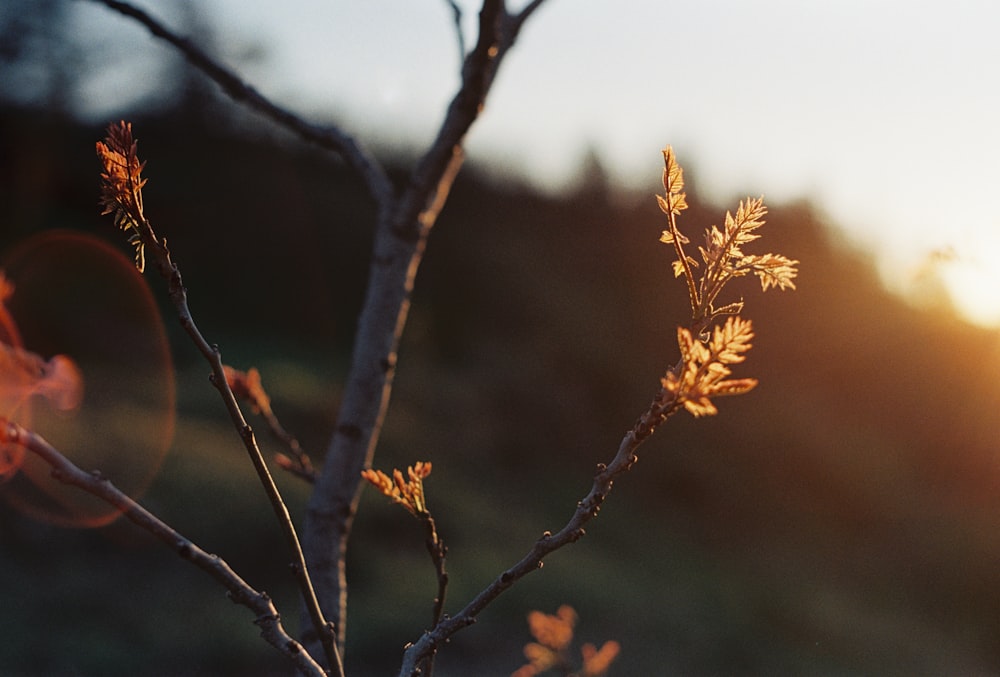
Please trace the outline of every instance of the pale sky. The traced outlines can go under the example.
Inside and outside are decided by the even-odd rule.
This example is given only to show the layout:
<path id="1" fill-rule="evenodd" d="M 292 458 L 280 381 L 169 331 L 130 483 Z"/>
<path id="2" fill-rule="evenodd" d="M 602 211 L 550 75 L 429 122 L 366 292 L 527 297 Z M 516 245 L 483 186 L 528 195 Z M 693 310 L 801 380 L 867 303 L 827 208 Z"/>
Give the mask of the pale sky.
<path id="1" fill-rule="evenodd" d="M 842 0 L 704 0 L 683 3 L 658 0 L 548 0 L 527 25 L 502 68 L 482 118 L 467 141 L 471 158 L 502 171 L 524 172 L 545 188 L 555 189 L 571 181 L 588 146 L 597 149 L 611 174 L 635 188 L 657 192 L 662 146 L 671 143 L 705 197 L 722 200 L 763 194 L 770 204 L 808 197 L 855 241 L 874 250 L 888 285 L 904 290 L 933 253 L 948 252 L 954 259 L 938 265 L 957 303 L 979 322 L 1000 327 L 1000 266 L 989 252 L 1000 249 L 1000 220 L 991 199 L 1000 184 L 1000 165 L 993 156 L 1000 148 L 1000 1 Z M 196 4 L 211 15 L 226 61 L 238 66 L 250 47 L 261 47 L 263 56 L 241 66 L 248 80 L 266 94 L 314 120 L 335 117 L 347 131 L 370 143 L 424 144 L 435 131 L 458 81 L 458 48 L 446 0 L 204 0 Z M 126 44 L 148 43 L 145 32 L 123 21 L 114 34 Z M 463 2 L 467 44 L 475 42 L 476 3 Z M 173 18 L 177 1 L 139 3 L 160 17 Z M 81 20 L 104 11 L 90 3 L 78 3 Z"/>

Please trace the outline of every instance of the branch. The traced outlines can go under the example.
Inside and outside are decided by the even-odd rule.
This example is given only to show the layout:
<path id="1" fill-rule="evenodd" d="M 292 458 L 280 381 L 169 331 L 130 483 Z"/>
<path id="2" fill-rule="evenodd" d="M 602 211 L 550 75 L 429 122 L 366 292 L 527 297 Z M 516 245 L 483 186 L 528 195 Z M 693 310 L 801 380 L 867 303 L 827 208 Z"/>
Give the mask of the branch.
<path id="1" fill-rule="evenodd" d="M 501 594 L 527 575 L 542 568 L 544 558 L 553 552 L 582 538 L 585 534 L 584 527 L 597 516 L 617 477 L 631 469 L 638 459 L 636 451 L 661 423 L 680 408 L 680 402 L 662 391 L 623 439 L 614 458 L 609 465 L 599 464 L 589 494 L 578 502 L 573 516 L 557 533 L 545 532 L 524 557 L 497 577 L 457 614 L 446 618 L 405 650 L 399 677 L 417 677 L 422 663 L 434 654 L 439 646 L 461 630 L 475 623 L 478 615 Z"/>
<path id="2" fill-rule="evenodd" d="M 743 362 L 754 335 L 749 321 L 730 316 L 722 326 L 715 325 L 710 333 L 707 328 L 719 313 L 702 315 L 694 304 L 690 328 L 678 327 L 679 361 L 660 379 L 661 387 L 649 406 L 623 438 L 611 464 L 599 464 L 590 492 L 578 504 L 573 516 L 557 534 L 545 532 L 526 555 L 512 567 L 503 572 L 454 617 L 444 619 L 405 650 L 399 677 L 418 677 L 421 664 L 436 652 L 438 646 L 460 630 L 474 623 L 479 613 L 516 582 L 542 566 L 547 555 L 582 538 L 586 524 L 597 516 L 617 476 L 631 469 L 637 460 L 636 450 L 665 420 L 683 407 L 696 417 L 718 413 L 710 398 L 748 392 L 757 385 L 756 379 L 726 379 L 731 373 L 729 366 Z M 742 202 L 735 218 L 727 213 L 726 237 L 714 227 L 709 232 L 707 249 L 701 248 L 706 263 L 737 258 L 739 263 L 751 259 L 740 251 L 739 246 L 760 237 L 750 232 L 762 226 L 763 203 L 751 202 L 745 208 Z M 661 241 L 673 245 L 681 265 L 687 261 L 681 242 L 686 241 L 676 225 L 675 215 L 686 207 L 681 170 L 669 146 L 665 149 L 663 181 L 666 197 L 657 197 L 661 208 L 669 218 L 670 230 L 664 231 Z M 762 287 L 794 288 L 795 266 L 798 262 L 779 255 L 768 255 L 759 259 L 776 272 L 771 277 L 762 276 Z M 680 269 L 692 285 L 693 277 L 689 267 Z"/>
<path id="3" fill-rule="evenodd" d="M 70 461 L 40 436 L 10 421 L 0 423 L 0 441 L 18 445 L 35 454 L 52 467 L 52 477 L 62 483 L 75 486 L 114 506 L 130 521 L 154 535 L 180 556 L 204 571 L 227 589 L 229 599 L 248 608 L 256 614 L 255 624 L 260 627 L 262 637 L 295 664 L 301 674 L 325 677 L 326 673 L 297 641 L 287 634 L 281 623 L 279 613 L 266 593 L 258 592 L 232 570 L 226 562 L 216 555 L 208 553 L 144 508 L 102 476 L 99 471 L 85 472 Z"/>
<path id="4" fill-rule="evenodd" d="M 462 20 L 462 9 L 455 0 L 445 0 L 449 7 L 453 15 L 453 19 L 455 28 L 459 55 L 459 63 L 463 63 L 466 55 L 466 49 L 464 35 L 461 24 Z"/>
<path id="5" fill-rule="evenodd" d="M 218 346 L 209 344 L 197 328 L 187 303 L 187 296 L 178 267 L 172 260 L 166 243 L 153 239 L 145 244 L 153 250 L 158 271 L 168 282 L 170 298 L 174 303 L 182 327 L 211 366 L 212 372 L 210 379 L 222 398 L 234 426 L 237 430 L 271 504 L 295 561 L 292 569 L 299 586 L 313 626 L 320 635 L 327 659 L 338 675 L 343 676 L 343 669 L 335 641 L 336 631 L 332 629 L 322 613 L 297 534 L 289 513 L 258 446 L 253 430 L 245 419 L 226 378 L 225 370 Z"/>
<path id="6" fill-rule="evenodd" d="M 212 80 L 233 100 L 244 104 L 307 141 L 337 154 L 360 175 L 373 199 L 379 204 L 391 198 L 392 185 L 384 169 L 369 151 L 363 147 L 352 137 L 335 126 L 318 126 L 308 122 L 274 103 L 241 79 L 238 75 L 214 59 L 192 41 L 175 33 L 148 13 L 128 3 L 117 0 L 92 0 L 137 21 L 146 27 L 152 35 L 169 43 L 179 50 L 191 64 Z"/>
<path id="7" fill-rule="evenodd" d="M 344 573 L 345 548 L 358 502 L 360 470 L 370 464 L 388 406 L 401 334 L 405 326 L 413 284 L 429 234 L 463 160 L 461 145 L 465 135 L 478 117 L 503 56 L 514 43 L 525 20 L 543 3 L 535 0 L 515 16 L 507 13 L 504 0 L 484 0 L 480 14 L 478 43 L 464 59 L 461 85 L 450 105 L 438 135 L 412 173 L 403 196 L 397 201 L 385 171 L 357 142 L 336 128 L 320 129 L 276 106 L 188 40 L 177 36 L 145 12 L 118 0 L 93 0 L 140 22 L 155 36 L 177 47 L 193 65 L 214 80 L 231 98 L 244 103 L 307 140 L 340 154 L 362 177 L 377 204 L 377 223 L 371 270 L 340 414 L 327 457 L 307 509 L 303 542 L 318 598 L 336 627 L 338 644 L 343 647 L 346 610 L 346 581 Z M 307 645 L 317 639 L 306 631 Z M 225 381 L 217 372 L 215 382 Z"/>
<path id="8" fill-rule="evenodd" d="M 437 580 L 437 592 L 434 601 L 431 628 L 435 627 L 441 622 L 449 579 L 446 566 L 447 547 L 437 534 L 435 522 L 430 512 L 426 511 L 418 516 L 424 524 L 425 530 L 425 545 L 434 566 Z M 423 659 L 420 675 L 432 676 L 434 669 L 434 652 L 432 651 Z"/>
<path id="9" fill-rule="evenodd" d="M 449 578 L 446 568 L 447 547 L 441 539 L 436 530 L 436 524 L 429 511 L 419 517 L 424 524 L 425 532 L 425 545 L 434 565 L 438 588 L 434 601 L 432 627 L 441 621 Z"/>
<path id="10" fill-rule="evenodd" d="M 519 32 L 523 23 L 543 4 L 545 0 L 533 0 L 529 3 L 519 13 L 510 17 L 509 25 L 509 29 L 515 37 Z M 514 41 L 512 37 L 511 43 Z"/>
<path id="11" fill-rule="evenodd" d="M 159 273 L 167 283 L 169 297 L 174 306 L 183 329 L 213 370 L 210 379 L 222 398 L 231 420 L 241 439 L 270 502 L 294 559 L 292 569 L 304 599 L 309 618 L 320 640 L 330 666 L 339 677 L 343 677 L 343 669 L 335 641 L 336 631 L 325 620 L 315 593 L 300 543 L 288 511 L 263 458 L 252 429 L 246 421 L 228 381 L 226 371 L 218 347 L 208 343 L 197 327 L 187 302 L 187 293 L 178 267 L 172 258 L 165 239 L 157 236 L 145 215 L 142 191 L 146 181 L 141 174 L 146 164 L 138 160 L 136 143 L 132 135 L 131 124 L 123 122 L 109 127 L 106 141 L 97 143 L 97 152 L 103 164 L 101 203 L 104 207 L 103 214 L 114 214 L 115 223 L 131 235 L 129 239 L 137 248 L 137 266 L 142 270 L 146 251 L 151 252 L 153 261 Z"/>
<path id="12" fill-rule="evenodd" d="M 338 640 L 343 647 L 347 597 L 344 557 L 360 493 L 361 469 L 370 466 L 390 399 L 399 343 L 405 326 L 414 282 L 430 232 L 464 158 L 461 145 L 465 135 L 480 113 L 499 62 L 502 23 L 506 15 L 501 0 L 486 0 L 480 15 L 480 32 L 477 45 L 465 59 L 462 84 L 451 103 L 436 139 L 415 167 L 400 200 L 380 214 L 367 292 L 360 318 L 349 372 L 337 424 L 326 458 L 307 509 L 303 542 L 318 594 L 327 616 L 336 621 Z"/>
<path id="13" fill-rule="evenodd" d="M 437 533 L 435 520 L 427 505 L 423 480 L 431 473 L 432 464 L 428 462 L 417 462 L 413 465 L 407 467 L 406 475 L 398 468 L 393 470 L 391 476 L 379 470 L 369 469 L 362 470 L 362 477 L 391 501 L 403 508 L 423 524 L 425 533 L 425 545 L 434 565 L 438 586 L 437 594 L 434 600 L 431 628 L 437 626 L 442 618 L 448 579 L 446 568 L 447 547 Z M 433 664 L 434 656 L 433 651 L 423 662 L 420 668 L 420 674 L 427 677 L 433 674 Z"/>
<path id="14" fill-rule="evenodd" d="M 309 456 L 302 448 L 297 438 L 284 428 L 270 406 L 270 398 L 264 389 L 259 371 L 255 368 L 250 368 L 247 373 L 225 365 L 226 378 L 228 385 L 236 397 L 249 403 L 253 412 L 259 415 L 265 420 L 272 435 L 287 448 L 290 456 L 280 453 L 275 456 L 275 463 L 283 469 L 311 484 L 315 483 L 316 474 Z"/>

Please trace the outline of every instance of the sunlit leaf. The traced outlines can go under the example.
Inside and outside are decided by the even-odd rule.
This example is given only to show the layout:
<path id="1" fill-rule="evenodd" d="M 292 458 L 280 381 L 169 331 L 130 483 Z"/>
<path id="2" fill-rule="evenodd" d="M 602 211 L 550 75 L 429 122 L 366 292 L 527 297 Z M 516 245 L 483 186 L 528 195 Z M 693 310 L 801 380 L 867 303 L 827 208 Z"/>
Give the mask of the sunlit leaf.
<path id="1" fill-rule="evenodd" d="M 738 364 L 744 361 L 746 352 L 752 347 L 750 342 L 754 335 L 750 321 L 730 316 L 721 327 L 715 327 L 707 343 L 695 339 L 690 331 L 683 327 L 678 329 L 677 336 L 681 359 L 677 367 L 667 373 L 661 381 L 662 387 L 673 396 L 673 402 L 682 405 L 688 412 L 697 417 L 717 414 L 717 410 L 710 398 L 746 393 L 758 384 L 755 379 L 726 379 L 731 373 L 729 365 Z"/>

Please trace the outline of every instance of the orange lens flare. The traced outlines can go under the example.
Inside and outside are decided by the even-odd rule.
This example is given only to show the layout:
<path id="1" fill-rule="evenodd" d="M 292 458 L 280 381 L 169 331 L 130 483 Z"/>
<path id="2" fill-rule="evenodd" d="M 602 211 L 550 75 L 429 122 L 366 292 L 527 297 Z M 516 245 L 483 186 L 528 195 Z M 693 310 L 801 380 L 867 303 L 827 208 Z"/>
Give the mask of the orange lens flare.
<path id="1" fill-rule="evenodd" d="M 23 242 L 4 258 L 3 271 L 13 288 L 0 310 L 0 414 L 38 432 L 83 470 L 98 470 L 135 499 L 142 495 L 155 477 L 172 442 L 175 411 L 174 372 L 165 330 L 149 288 L 130 260 L 101 240 L 77 233 L 53 232 Z M 76 488 L 54 481 L 46 464 L 15 446 L 0 446 L 0 499 L 15 509 L 43 521 L 69 527 L 94 527 L 108 524 L 119 516 L 114 508 Z"/>
<path id="2" fill-rule="evenodd" d="M 7 366 L 7 350 L 0 353 L 0 415 L 9 418 L 24 421 L 23 425 L 30 425 L 30 410 L 27 406 L 26 391 L 30 389 L 30 382 L 24 378 L 24 373 L 13 365 Z M 13 287 L 5 276 L 0 276 L 0 341 L 0 347 L 15 351 L 20 347 L 21 341 L 16 325 L 6 306 L 7 300 L 13 292 Z M 0 484 L 10 478 L 21 466 L 25 451 L 18 445 L 0 444 Z"/>
<path id="3" fill-rule="evenodd" d="M 41 396 L 57 411 L 68 411 L 78 408 L 82 399 L 83 383 L 81 372 L 72 359 L 63 355 L 58 355 L 47 361 L 35 354 L 0 339 L 0 416 L 30 425 L 32 396 Z M 5 445 L 0 451 L 0 482 L 8 478 L 18 470 L 23 460 L 23 451 L 16 445 Z"/>

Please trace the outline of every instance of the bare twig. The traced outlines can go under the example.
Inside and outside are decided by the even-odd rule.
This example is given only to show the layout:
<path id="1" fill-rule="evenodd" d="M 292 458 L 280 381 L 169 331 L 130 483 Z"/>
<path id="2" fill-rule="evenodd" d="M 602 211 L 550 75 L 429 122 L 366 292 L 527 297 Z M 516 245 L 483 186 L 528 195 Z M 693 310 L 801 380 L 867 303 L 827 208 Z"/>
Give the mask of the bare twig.
<path id="1" fill-rule="evenodd" d="M 459 63 L 463 63 L 466 55 L 466 49 L 463 30 L 462 29 L 462 9 L 455 0 L 445 0 L 449 7 L 453 15 L 453 19 L 455 27 L 457 43 L 459 55 Z"/>
<path id="2" fill-rule="evenodd" d="M 556 533 L 545 532 L 522 559 L 499 575 L 457 614 L 442 621 L 406 649 L 398 677 L 414 677 L 419 674 L 420 665 L 436 652 L 437 647 L 461 630 L 475 623 L 477 616 L 501 594 L 526 575 L 541 568 L 545 557 L 557 550 L 582 538 L 586 524 L 596 517 L 611 491 L 615 478 L 631 469 L 638 459 L 636 452 L 638 448 L 662 422 L 680 408 L 680 402 L 662 391 L 624 437 L 611 464 L 599 464 L 589 494 L 577 503 L 576 509 L 569 521 Z"/>
<path id="3" fill-rule="evenodd" d="M 518 13 L 510 17 L 509 25 L 509 29 L 515 35 L 519 32 L 522 25 L 535 11 L 541 7 L 545 0 L 533 0 L 529 3 Z"/>
<path id="4" fill-rule="evenodd" d="M 316 473 L 309 456 L 302 448 L 297 438 L 287 431 L 274 413 L 270 405 L 270 398 L 264 389 L 259 372 L 255 367 L 244 372 L 225 365 L 227 381 L 235 396 L 248 402 L 253 412 L 261 416 L 267 424 L 272 435 L 287 448 L 290 455 L 277 454 L 274 461 L 283 469 L 310 483 L 315 483 Z"/>
<path id="5" fill-rule="evenodd" d="M 438 623 L 442 617 L 449 577 L 446 568 L 447 547 L 438 535 L 435 522 L 429 511 L 419 517 L 425 526 L 425 545 L 434 565 L 438 586 L 437 594 L 434 600 L 432 627 Z"/>
<path id="6" fill-rule="evenodd" d="M 237 430 L 271 504 L 283 533 L 295 559 L 292 568 L 301 591 L 313 626 L 320 635 L 323 648 L 331 667 L 342 677 L 343 673 L 339 652 L 334 639 L 336 632 L 326 620 L 319 604 L 300 543 L 289 513 L 258 446 L 253 430 L 246 421 L 232 391 L 227 383 L 223 364 L 218 346 L 209 344 L 196 326 L 187 302 L 187 294 L 177 265 L 173 262 L 165 243 L 154 240 L 146 243 L 148 249 L 152 249 L 158 270 L 168 283 L 170 297 L 175 306 L 182 327 L 212 368 L 211 381 L 220 394 L 234 426 Z"/>
<path id="7" fill-rule="evenodd" d="M 161 22 L 145 11 L 121 0 L 90 0 L 97 2 L 137 21 L 147 28 L 152 35 L 169 43 L 179 50 L 190 63 L 216 83 L 233 100 L 244 104 L 307 141 L 337 154 L 359 174 L 377 204 L 392 198 L 392 185 L 382 166 L 371 153 L 352 137 L 335 126 L 318 126 L 302 119 L 293 113 L 275 104 L 229 69 L 210 56 L 194 42 L 173 32 Z"/>
<path id="8" fill-rule="evenodd" d="M 146 164 L 138 160 L 136 142 L 133 138 L 130 124 L 123 122 L 109 127 L 106 142 L 98 142 L 97 150 L 104 166 L 101 204 L 105 214 L 113 213 L 117 224 L 130 234 L 130 240 L 137 248 L 137 265 L 144 261 L 146 252 L 150 252 L 156 268 L 167 283 L 168 293 L 183 329 L 213 370 L 210 379 L 222 398 L 231 420 L 241 439 L 270 502 L 294 559 L 292 568 L 311 621 L 330 666 L 338 677 L 343 677 L 343 667 L 335 639 L 336 631 L 326 620 L 319 605 L 297 534 L 289 513 L 258 446 L 253 430 L 245 419 L 229 383 L 218 346 L 209 344 L 196 325 L 187 302 L 187 293 L 178 267 L 172 258 L 165 239 L 157 236 L 144 212 L 142 190 L 147 180 L 140 175 Z"/>
<path id="9" fill-rule="evenodd" d="M 203 550 L 122 492 L 97 471 L 85 472 L 69 460 L 40 436 L 13 422 L 0 420 L 0 440 L 18 445 L 35 454 L 52 467 L 52 478 L 66 484 L 76 486 L 117 508 L 126 518 L 152 534 L 183 558 L 201 569 L 226 588 L 232 601 L 248 608 L 256 614 L 255 624 L 260 627 L 262 637 L 295 664 L 301 674 L 325 677 L 326 673 L 301 645 L 286 632 L 281 623 L 280 616 L 272 601 L 266 593 L 258 592 L 232 570 L 224 560 Z"/>
<path id="10" fill-rule="evenodd" d="M 418 516 L 424 524 L 425 530 L 425 545 L 434 565 L 437 582 L 437 594 L 434 600 L 431 628 L 436 627 L 442 620 L 449 578 L 446 568 L 447 547 L 438 535 L 435 522 L 430 512 L 426 511 Z M 431 651 L 424 659 L 420 674 L 428 677 L 433 674 L 435 652 Z"/>
<path id="11" fill-rule="evenodd" d="M 437 532 L 435 520 L 427 505 L 423 480 L 431 474 L 432 464 L 428 462 L 417 462 L 413 465 L 407 467 L 405 475 L 399 468 L 393 470 L 391 476 L 379 470 L 369 469 L 362 470 L 362 477 L 381 493 L 422 522 L 425 532 L 425 545 L 434 565 L 438 586 L 438 590 L 434 602 L 431 628 L 435 627 L 442 619 L 444 605 L 448 582 L 446 567 L 447 548 Z M 422 662 L 420 674 L 424 677 L 430 677 L 433 672 L 434 653 L 432 651 Z"/>

